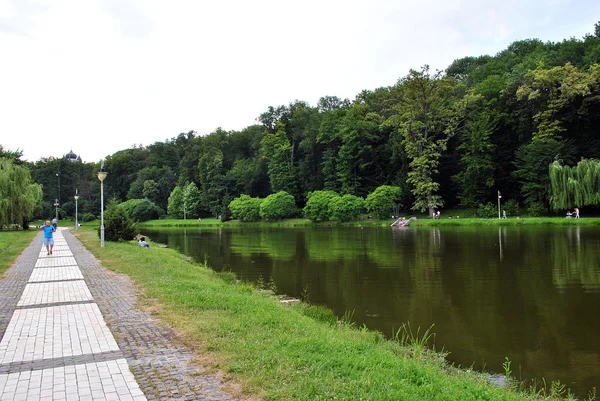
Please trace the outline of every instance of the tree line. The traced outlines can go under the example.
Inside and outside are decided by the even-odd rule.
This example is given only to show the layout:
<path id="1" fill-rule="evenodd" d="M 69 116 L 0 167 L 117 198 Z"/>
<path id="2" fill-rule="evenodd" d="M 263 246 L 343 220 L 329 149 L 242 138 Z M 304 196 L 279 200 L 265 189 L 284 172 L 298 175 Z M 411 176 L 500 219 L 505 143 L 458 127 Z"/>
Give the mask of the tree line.
<path id="1" fill-rule="evenodd" d="M 292 195 L 298 208 L 304 208 L 311 193 L 324 190 L 364 198 L 382 186 L 399 187 L 396 203 L 401 209 L 428 213 L 439 208 L 477 208 L 495 202 L 498 193 L 522 207 L 524 212 L 539 215 L 560 207 L 572 206 L 575 202 L 553 202 L 550 165 L 574 166 L 582 160 L 596 160 L 600 152 L 600 24 L 596 24 L 593 33 L 555 43 L 531 39 L 517 41 L 493 56 L 466 57 L 456 60 L 444 71 L 433 71 L 427 66 L 411 71 L 391 86 L 362 91 L 352 100 L 323 95 L 314 106 L 298 99 L 286 105 L 271 106 L 257 118 L 257 124 L 235 131 L 216 130 L 206 136 L 191 131 L 165 141 L 123 150 L 107 157 L 105 164 L 109 175 L 104 184 L 105 196 L 122 201 L 147 198 L 166 213 L 172 191 L 194 191 L 193 211 L 197 215 L 228 215 L 231 201 L 243 195 L 262 199 L 282 191 Z M 99 182 L 96 177 L 99 166 L 93 163 L 75 163 L 59 158 L 42 159 L 33 163 L 22 162 L 13 151 L 13 159 L 30 170 L 33 182 L 42 184 L 42 200 L 34 216 L 51 216 L 55 199 L 59 200 L 61 213 L 73 215 L 75 189 L 79 191 L 81 212 L 97 214 L 99 207 Z M 10 158 L 11 152 L 3 149 L 1 155 Z"/>

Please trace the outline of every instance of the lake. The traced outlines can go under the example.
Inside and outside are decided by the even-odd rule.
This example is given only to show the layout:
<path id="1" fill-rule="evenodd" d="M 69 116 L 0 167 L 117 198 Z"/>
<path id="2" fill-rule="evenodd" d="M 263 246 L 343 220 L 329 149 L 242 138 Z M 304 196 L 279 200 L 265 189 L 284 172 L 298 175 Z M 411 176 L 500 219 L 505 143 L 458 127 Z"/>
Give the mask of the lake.
<path id="1" fill-rule="evenodd" d="M 231 271 L 244 281 L 270 283 L 281 293 L 327 306 L 340 316 L 349 312 L 356 323 L 381 332 L 389 337 L 408 321 L 413 329 L 420 327 L 422 332 L 434 324 L 435 349 L 449 351 L 448 360 L 458 365 L 496 373 L 503 373 L 502 363 L 508 358 L 512 364 L 513 376 L 522 379 L 560 380 L 580 396 L 588 396 L 588 391 L 600 384 L 600 227 L 513 226 L 509 227 L 420 227 L 400 228 L 320 227 L 316 228 L 146 229 L 142 231 L 154 241 L 164 243 L 219 271 Z"/>

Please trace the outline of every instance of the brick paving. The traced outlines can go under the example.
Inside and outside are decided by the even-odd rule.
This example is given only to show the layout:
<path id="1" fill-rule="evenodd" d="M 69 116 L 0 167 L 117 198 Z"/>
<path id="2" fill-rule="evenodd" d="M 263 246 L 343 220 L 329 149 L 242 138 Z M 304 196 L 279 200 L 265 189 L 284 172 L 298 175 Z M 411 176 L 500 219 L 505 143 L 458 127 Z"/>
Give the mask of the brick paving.
<path id="1" fill-rule="evenodd" d="M 161 325 L 149 314 L 136 308 L 137 291 L 129 278 L 109 271 L 66 230 L 59 229 L 55 235 L 54 255 L 48 255 L 42 245 L 41 233 L 37 236 L 0 281 L 0 401 L 37 400 L 119 400 L 123 401 L 166 400 L 232 401 L 237 400 L 223 391 L 219 376 L 205 372 L 194 362 L 194 352 L 181 344 L 169 328 Z"/>

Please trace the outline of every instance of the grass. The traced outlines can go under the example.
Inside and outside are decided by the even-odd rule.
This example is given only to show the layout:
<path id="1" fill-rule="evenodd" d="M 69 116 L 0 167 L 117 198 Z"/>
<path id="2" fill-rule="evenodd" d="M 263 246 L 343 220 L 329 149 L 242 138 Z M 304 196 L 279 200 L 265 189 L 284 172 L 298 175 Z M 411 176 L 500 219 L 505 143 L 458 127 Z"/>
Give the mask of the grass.
<path id="1" fill-rule="evenodd" d="M 0 273 L 2 273 L 8 269 L 27 246 L 28 246 L 39 230 L 33 228 L 29 230 L 0 230 Z M 43 243 L 40 242 L 40 249 Z"/>
<path id="2" fill-rule="evenodd" d="M 424 351 L 423 346 L 431 337 L 430 328 L 419 336 L 419 331 L 409 330 L 399 334 L 402 341 L 387 340 L 381 334 L 353 326 L 349 318 L 340 322 L 328 309 L 303 303 L 284 307 L 267 292 L 258 290 L 249 284 L 239 283 L 232 273 L 218 273 L 192 262 L 174 250 L 152 246 L 148 249 L 139 247 L 135 242 L 107 243 L 104 249 L 99 248 L 98 237 L 91 227 L 85 227 L 74 234 L 102 261 L 104 267 L 130 276 L 144 291 L 146 301 L 158 306 L 158 316 L 173 327 L 191 344 L 197 344 L 195 351 L 211 363 L 211 369 L 223 371 L 228 377 L 241 384 L 246 393 L 256 395 L 266 400 L 537 400 L 536 395 L 487 384 L 487 376 L 453 368 L 438 354 Z"/>

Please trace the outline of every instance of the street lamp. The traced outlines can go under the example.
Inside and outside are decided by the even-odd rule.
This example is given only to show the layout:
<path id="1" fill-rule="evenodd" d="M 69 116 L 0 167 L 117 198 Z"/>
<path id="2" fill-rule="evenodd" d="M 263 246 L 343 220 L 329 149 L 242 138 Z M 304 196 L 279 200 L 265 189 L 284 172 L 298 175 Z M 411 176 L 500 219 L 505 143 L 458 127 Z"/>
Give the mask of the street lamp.
<path id="1" fill-rule="evenodd" d="M 60 178 L 59 173 L 54 174 L 57 176 L 58 186 L 58 196 L 57 198 L 59 202 L 60 200 Z"/>
<path id="2" fill-rule="evenodd" d="M 79 198 L 78 191 L 76 188 L 76 195 L 74 197 L 76 204 L 76 211 L 75 220 L 76 230 L 78 230 L 78 200 Z"/>
<path id="3" fill-rule="evenodd" d="M 104 239 L 104 229 L 105 231 L 104 224 L 104 213 L 103 190 L 103 182 L 107 175 L 107 172 L 105 171 L 104 164 L 104 160 L 102 160 L 101 168 L 97 175 L 101 183 L 101 248 L 105 248 Z"/>
<path id="4" fill-rule="evenodd" d="M 54 205 L 56 210 L 56 220 L 58 223 L 58 209 L 59 203 L 58 199 L 55 199 Z"/>
<path id="5" fill-rule="evenodd" d="M 500 212 L 500 201 L 502 196 L 501 195 L 500 191 L 498 191 L 498 219 L 501 219 Z"/>

